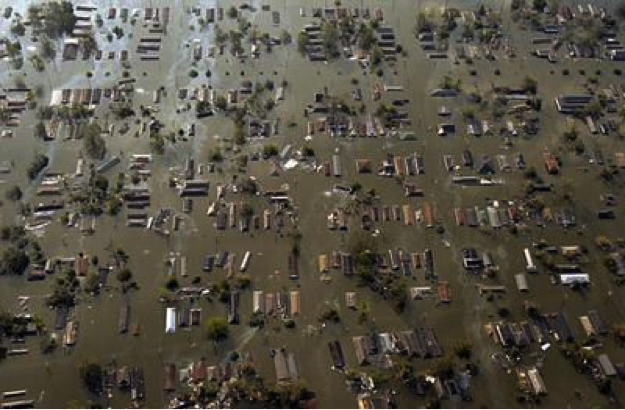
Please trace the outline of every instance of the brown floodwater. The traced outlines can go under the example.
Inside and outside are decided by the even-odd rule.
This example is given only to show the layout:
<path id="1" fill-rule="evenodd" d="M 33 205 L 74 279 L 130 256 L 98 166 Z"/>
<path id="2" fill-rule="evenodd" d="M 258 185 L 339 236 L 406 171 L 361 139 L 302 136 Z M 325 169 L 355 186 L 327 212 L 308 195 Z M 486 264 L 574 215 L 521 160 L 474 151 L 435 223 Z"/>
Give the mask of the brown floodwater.
<path id="1" fill-rule="evenodd" d="M 184 104 L 177 99 L 177 89 L 209 84 L 221 91 L 240 86 L 242 79 L 288 81 L 285 98 L 269 116 L 282 118 L 281 134 L 267 140 L 281 148 L 291 143 L 295 149 L 303 146 L 306 126 L 302 111 L 325 86 L 334 95 L 350 102 L 351 78 L 358 78 L 369 114 L 378 106 L 370 99 L 375 82 L 405 86 L 403 93 L 386 93 L 382 99 L 406 98 L 416 142 L 393 139 L 336 139 L 317 133 L 309 143 L 320 161 L 328 161 L 338 148 L 343 162 L 342 183 L 361 182 L 365 191 L 374 188 L 384 204 L 432 203 L 446 230 L 442 235 L 420 225 L 408 228 L 401 223 L 381 223 L 382 249 L 400 248 L 413 252 L 433 249 L 439 279 L 451 281 L 452 303 L 438 306 L 434 300 L 410 301 L 404 313 L 397 315 L 388 302 L 335 270 L 330 283 L 321 282 L 317 265 L 318 255 L 347 247 L 349 235 L 326 230 L 325 216 L 343 201 L 339 196 L 327 194 L 337 180 L 299 167 L 271 178 L 268 162 L 252 162 L 248 170 L 264 187 L 275 188 L 288 184 L 303 235 L 299 281 L 290 280 L 286 271 L 290 241 L 273 231 L 244 234 L 234 229 L 217 233 L 205 211 L 216 195 L 216 184 L 230 182 L 234 166 L 226 161 L 223 172 L 204 175 L 211 183 L 209 198 L 194 199 L 194 212 L 186 216 L 181 229 L 166 238 L 146 229 L 126 228 L 124 215 L 99 217 L 94 235 L 83 236 L 77 228 L 62 227 L 57 218 L 41 235 L 40 243 L 49 257 L 98 255 L 102 264 L 110 260 L 109 248 L 122 247 L 130 256 L 129 266 L 140 289 L 123 295 L 114 277 L 109 278 L 110 287 L 96 297 L 80 294 L 73 315 L 80 325 L 76 347 L 42 356 L 37 338 L 26 339 L 30 355 L 6 358 L 0 365 L 0 391 L 27 389 L 29 398 L 37 399 L 37 407 L 64 407 L 74 400 L 84 404 L 91 398 L 81 384 L 78 367 L 87 360 L 143 367 L 146 378 L 146 407 L 161 407 L 168 401 L 163 389 L 163 364 L 171 361 L 181 366 L 204 357 L 210 365 L 220 362 L 231 349 L 249 351 L 266 381 L 276 380 L 269 349 L 285 346 L 296 354 L 304 383 L 318 395 L 319 407 L 357 407 L 356 397 L 349 392 L 342 375 L 332 370 L 327 341 L 341 340 L 349 367 L 357 367 L 351 337 L 365 334 L 371 325 L 358 323 L 357 313 L 345 307 L 345 292 L 353 291 L 371 303 L 371 318 L 377 330 L 404 330 L 427 324 L 432 326 L 447 353 L 458 339 L 470 340 L 482 373 L 473 380 L 474 402 L 457 404 L 466 407 L 518 407 L 515 377 L 496 368 L 489 356 L 500 349 L 488 339 L 482 325 L 497 318 L 497 307 L 508 306 L 513 319 L 523 319 L 523 300 L 536 301 L 544 312 L 563 311 L 579 339 L 583 331 L 576 316 L 597 308 L 608 323 L 624 322 L 623 289 L 615 286 L 592 243 L 599 233 L 614 239 L 622 234 L 622 215 L 612 222 L 598 221 L 595 215 L 601 192 L 620 192 L 620 185 L 606 186 L 599 179 L 600 168 L 568 152 L 561 152 L 564 164 L 561 176 L 545 176 L 542 165 L 543 149 L 557 151 L 565 121 L 556 111 L 551 99 L 560 93 L 581 91 L 583 77 L 576 70 L 601 71 L 600 88 L 621 82 L 613 73 L 614 62 L 561 59 L 556 65 L 529 56 L 531 33 L 519 30 L 505 18 L 504 31 L 516 47 L 518 58 L 509 60 L 498 50 L 496 63 L 476 58 L 472 67 L 453 64 L 451 60 L 427 60 L 412 32 L 418 7 L 441 6 L 435 1 L 341 0 L 343 7 L 384 7 L 385 22 L 394 27 L 398 42 L 408 52 L 378 78 L 352 61 L 310 63 L 297 53 L 296 46 L 278 47 L 258 59 L 239 62 L 228 54 L 195 64 L 200 75 L 191 80 L 192 52 L 186 45 L 198 38 L 204 45 L 212 42 L 211 28 L 200 32 L 189 7 L 227 7 L 240 1 L 93 1 L 104 16 L 108 7 L 172 7 L 173 13 L 159 62 L 131 61 L 130 75 L 137 79 L 134 105 L 151 105 L 152 91 L 163 85 L 168 93 L 157 107 L 168 132 L 196 122 L 196 136 L 177 143 L 151 164 L 151 214 L 164 207 L 182 213 L 182 202 L 168 184 L 169 170 L 191 156 L 201 163 L 208 162 L 208 153 L 232 133 L 231 121 L 218 117 L 195 120 L 193 110 L 176 113 Z M 556 187 L 555 194 L 545 194 L 547 203 L 557 206 L 562 186 L 572 189 L 578 225 L 568 230 L 552 225 L 545 229 L 533 227 L 519 234 L 454 226 L 453 207 L 485 206 L 488 199 L 511 200 L 520 197 L 525 179 L 519 171 L 498 175 L 506 183 L 490 187 L 454 187 L 442 162 L 443 154 L 459 155 L 466 147 L 478 155 L 523 152 L 527 162 Z M 241 325 L 230 326 L 230 339 L 214 348 L 200 327 L 165 333 L 165 305 L 157 301 L 168 275 L 165 260 L 173 254 L 186 255 L 189 276 L 178 280 L 186 286 L 198 275 L 204 285 L 225 279 L 225 273 L 219 269 L 207 275 L 200 270 L 203 255 L 221 250 L 235 252 L 238 262 L 247 249 L 254 253 L 249 271 L 253 285 L 241 293 Z M 436 114 L 441 102 L 428 96 L 446 73 L 461 78 L 465 89 L 489 95 L 492 84 L 517 86 L 527 73 L 536 78 L 544 104 L 537 136 L 515 139 L 512 149 L 505 152 L 501 137 L 465 137 L 460 112 L 463 98 L 443 102 L 452 108 L 459 131 L 455 136 L 437 137 L 433 129 L 440 120 Z M 528 277 L 530 292 L 524 296 L 515 289 L 514 274 L 524 271 L 523 249 L 542 238 L 555 245 L 583 244 L 591 249 L 587 267 L 593 286 L 581 293 L 551 284 L 547 274 Z M 25 169 L 37 151 L 51 156 L 49 171 L 72 174 L 83 142 L 58 140 L 46 143 L 34 139 L 35 113 L 27 110 L 12 139 L 1 139 L 0 160 L 13 160 L 14 166 L 3 187 L 26 186 L 26 200 L 36 204 L 35 189 L 25 178 Z M 38 104 L 48 104 L 51 89 L 78 87 L 109 87 L 121 79 L 120 61 L 61 61 L 60 56 L 41 74 L 34 72 L 29 62 L 16 74 L 2 61 L 1 86 L 8 87 L 21 75 L 29 86 L 42 85 L 45 93 Z M 540 407 L 602 407 L 611 405 L 586 376 L 578 374 L 554 347 L 545 353 L 541 371 L 549 392 Z M 251 1 L 257 12 L 244 14 L 262 30 L 278 36 L 283 28 L 293 34 L 312 19 L 311 7 L 331 7 L 333 1 L 307 0 Z M 416 151 L 424 153 L 427 174 L 408 178 L 425 190 L 425 199 L 407 199 L 399 183 L 376 175 L 356 175 L 355 158 L 369 158 L 377 165 L 389 154 L 408 155 Z M 300 289 L 302 310 L 294 329 L 285 329 L 273 318 L 262 331 L 248 328 L 253 290 L 274 291 Z M 41 282 L 26 282 L 24 277 L 0 277 L 0 307 L 19 312 L 18 295 L 30 295 L 29 311 L 42 317 L 47 326 L 53 328 L 55 314 L 44 305 L 54 277 Z M 468 246 L 491 251 L 500 270 L 495 281 L 509 288 L 504 299 L 492 302 L 480 297 L 475 285 L 482 280 L 464 273 L 459 251 Z M 150 152 L 148 136 L 132 137 L 137 126 L 129 120 L 130 132 L 106 137 L 109 154 L 122 155 L 122 163 L 106 174 L 112 182 L 127 166 L 130 154 Z M 589 150 L 599 146 L 608 158 L 624 144 L 614 136 L 591 136 L 580 123 L 581 136 Z M 139 22 L 134 29 L 125 24 L 126 37 L 109 45 L 103 35 L 99 40 L 105 50 L 134 49 L 144 29 Z M 119 307 L 125 299 L 131 307 L 131 322 L 141 325 L 140 336 L 117 333 Z M 318 315 L 327 303 L 338 309 L 342 322 L 319 331 Z M 202 299 L 194 303 L 203 309 L 203 317 L 227 315 L 227 305 Z M 0 211 L 1 225 L 20 222 L 15 205 L 6 200 Z M 625 361 L 625 352 L 607 337 L 603 349 L 616 363 Z M 400 407 L 422 407 L 426 400 L 400 390 Z M 121 408 L 131 403 L 128 395 L 116 390 L 108 405 Z M 271 13 L 259 10 L 262 3 L 281 13 L 280 27 L 273 26 Z M 95 113 L 101 121 L 115 121 L 104 103 Z M 420 270 L 410 281 L 411 286 L 428 285 Z M 458 0 L 445 3 L 469 9 L 479 2 Z M 508 2 L 492 1 L 483 3 L 508 12 Z M 428 370 L 433 361 L 415 360 L 417 371 Z M 243 151 L 258 151 L 266 141 L 248 143 Z M 616 398 L 623 399 L 622 382 L 614 381 Z M 258 211 L 269 206 L 260 198 L 253 203 Z M 8 21 L 1 19 L 0 30 L 8 32 Z M 229 193 L 226 200 L 241 200 L 241 195 Z M 559 74 L 564 67 L 572 71 L 568 78 Z M 210 80 L 202 75 L 208 68 L 213 72 Z M 477 115 L 489 120 L 490 109 Z M 299 7 L 305 7 L 307 17 L 300 17 Z M 582 399 L 575 398 L 574 389 L 582 392 Z M 105 19 L 105 28 L 118 24 Z M 235 26 L 226 19 L 223 27 Z M 471 67 L 478 75 L 468 75 Z"/>

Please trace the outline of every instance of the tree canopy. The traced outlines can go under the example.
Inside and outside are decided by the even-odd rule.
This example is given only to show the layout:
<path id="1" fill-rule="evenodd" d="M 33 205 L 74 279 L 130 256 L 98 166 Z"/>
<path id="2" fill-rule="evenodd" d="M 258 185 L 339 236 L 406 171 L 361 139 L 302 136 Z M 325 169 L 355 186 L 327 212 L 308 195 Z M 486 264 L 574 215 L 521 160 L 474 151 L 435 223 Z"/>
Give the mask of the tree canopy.
<path id="1" fill-rule="evenodd" d="M 98 124 L 94 123 L 88 125 L 83 132 L 83 146 L 86 153 L 90 158 L 95 159 L 102 159 L 106 152 L 106 143 L 104 139 L 101 135 L 101 128 Z"/>
<path id="2" fill-rule="evenodd" d="M 228 329 L 228 324 L 226 318 L 222 317 L 212 317 L 207 320 L 205 327 L 206 326 L 207 337 L 211 340 L 215 341 L 219 341 L 227 338 L 229 330 Z"/>

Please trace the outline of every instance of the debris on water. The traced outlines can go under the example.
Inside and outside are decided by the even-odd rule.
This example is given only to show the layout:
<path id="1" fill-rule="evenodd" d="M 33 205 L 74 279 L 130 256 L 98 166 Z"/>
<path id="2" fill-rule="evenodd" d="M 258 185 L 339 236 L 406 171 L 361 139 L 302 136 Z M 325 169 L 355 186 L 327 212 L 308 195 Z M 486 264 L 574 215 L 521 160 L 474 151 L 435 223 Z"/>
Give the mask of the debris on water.
<path id="1" fill-rule="evenodd" d="M 285 163 L 283 167 L 285 170 L 289 170 L 294 168 L 298 166 L 299 162 L 298 161 L 294 159 L 290 159 Z"/>

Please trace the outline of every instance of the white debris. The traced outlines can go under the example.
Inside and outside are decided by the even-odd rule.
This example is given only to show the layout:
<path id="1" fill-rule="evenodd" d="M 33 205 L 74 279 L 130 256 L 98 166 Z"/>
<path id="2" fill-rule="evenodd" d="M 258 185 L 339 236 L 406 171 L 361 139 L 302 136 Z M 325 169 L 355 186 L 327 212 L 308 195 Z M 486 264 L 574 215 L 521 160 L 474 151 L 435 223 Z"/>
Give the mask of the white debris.
<path id="1" fill-rule="evenodd" d="M 298 161 L 294 159 L 290 159 L 285 163 L 283 167 L 285 170 L 289 170 L 295 168 L 299 163 Z"/>

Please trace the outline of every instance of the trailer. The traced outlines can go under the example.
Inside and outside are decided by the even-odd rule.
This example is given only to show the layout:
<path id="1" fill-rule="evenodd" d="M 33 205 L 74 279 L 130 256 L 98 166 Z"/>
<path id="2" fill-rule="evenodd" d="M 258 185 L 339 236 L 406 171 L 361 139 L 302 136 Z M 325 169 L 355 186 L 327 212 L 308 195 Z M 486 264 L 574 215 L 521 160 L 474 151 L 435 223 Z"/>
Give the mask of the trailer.
<path id="1" fill-rule="evenodd" d="M 524 250 L 524 256 L 526 264 L 526 271 L 530 273 L 535 273 L 537 272 L 537 268 L 533 261 L 530 250 L 526 247 Z"/>

